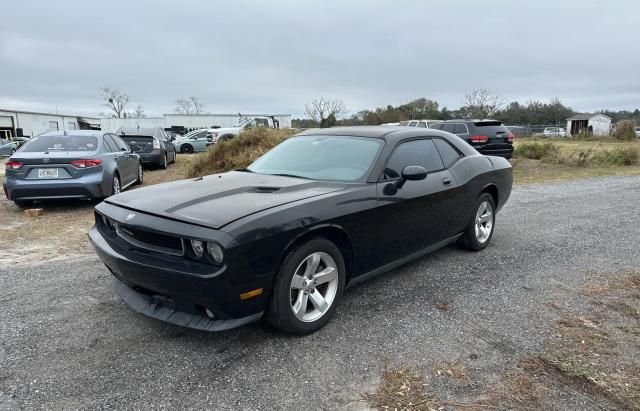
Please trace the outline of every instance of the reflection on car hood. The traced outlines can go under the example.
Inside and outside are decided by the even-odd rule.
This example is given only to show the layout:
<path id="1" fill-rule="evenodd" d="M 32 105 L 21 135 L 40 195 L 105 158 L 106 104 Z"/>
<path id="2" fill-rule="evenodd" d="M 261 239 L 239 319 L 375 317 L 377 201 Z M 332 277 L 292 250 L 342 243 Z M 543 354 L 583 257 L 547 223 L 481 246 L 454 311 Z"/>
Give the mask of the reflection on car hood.
<path id="1" fill-rule="evenodd" d="M 327 182 L 243 172 L 230 172 L 199 178 L 160 184 L 125 192 L 109 198 L 106 202 L 142 212 L 177 219 L 217 229 L 245 216 L 288 203 L 341 190 L 347 187 L 346 183 Z"/>

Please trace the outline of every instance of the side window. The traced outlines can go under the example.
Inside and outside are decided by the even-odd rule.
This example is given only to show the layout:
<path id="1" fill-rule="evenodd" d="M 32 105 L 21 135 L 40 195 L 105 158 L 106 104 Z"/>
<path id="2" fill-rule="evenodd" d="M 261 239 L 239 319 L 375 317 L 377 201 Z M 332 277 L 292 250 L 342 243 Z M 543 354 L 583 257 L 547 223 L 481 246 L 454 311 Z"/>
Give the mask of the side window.
<path id="1" fill-rule="evenodd" d="M 256 125 L 260 127 L 269 127 L 268 120 L 263 118 L 258 118 L 260 119 L 256 119 Z"/>
<path id="2" fill-rule="evenodd" d="M 461 154 L 447 142 L 441 139 L 433 139 L 434 143 L 441 157 L 445 167 L 447 168 L 454 164 Z"/>
<path id="3" fill-rule="evenodd" d="M 442 130 L 443 128 L 443 124 L 441 123 L 437 123 L 439 124 L 432 124 L 430 128 L 436 129 L 438 130 Z"/>
<path id="4" fill-rule="evenodd" d="M 427 124 L 426 123 L 421 121 L 422 122 L 418 122 L 417 125 L 418 127 L 427 128 Z"/>
<path id="5" fill-rule="evenodd" d="M 468 129 L 466 125 L 461 123 L 456 123 L 458 124 L 454 124 L 454 129 L 453 134 L 458 134 L 456 135 L 464 134 L 468 134 Z"/>
<path id="6" fill-rule="evenodd" d="M 414 127 L 416 126 L 416 122 L 414 121 L 412 121 L 409 123 L 409 127 Z"/>
<path id="7" fill-rule="evenodd" d="M 119 137 L 114 135 L 111 135 L 117 147 L 117 150 L 122 151 L 128 151 L 128 147 L 124 141 Z"/>
<path id="8" fill-rule="evenodd" d="M 417 140 L 401 143 L 390 156 L 383 174 L 383 180 L 399 178 L 403 169 L 408 166 L 413 166 L 415 165 L 424 167 L 428 172 L 443 169 L 444 165 L 440 156 L 437 151 L 433 141 L 429 138 L 424 140 Z"/>
<path id="9" fill-rule="evenodd" d="M 107 134 L 103 137 L 105 148 L 109 151 L 114 152 L 118 151 L 116 144 L 113 141 L 111 137 L 111 135 Z"/>
<path id="10" fill-rule="evenodd" d="M 445 123 L 443 126 L 442 130 L 448 132 L 453 133 L 454 131 L 455 124 L 451 123 Z"/>

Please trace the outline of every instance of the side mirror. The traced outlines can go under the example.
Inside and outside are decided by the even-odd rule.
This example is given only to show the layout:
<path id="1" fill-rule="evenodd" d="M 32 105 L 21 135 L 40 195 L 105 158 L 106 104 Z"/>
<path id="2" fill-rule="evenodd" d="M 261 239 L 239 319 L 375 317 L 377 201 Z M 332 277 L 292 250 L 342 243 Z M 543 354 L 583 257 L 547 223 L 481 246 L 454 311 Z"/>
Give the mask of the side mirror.
<path id="1" fill-rule="evenodd" d="M 428 172 L 424 167 L 420 166 L 407 166 L 402 170 L 401 175 L 401 179 L 397 182 L 396 186 L 398 189 L 402 188 L 406 181 L 415 181 L 424 180 L 427 176 Z"/>

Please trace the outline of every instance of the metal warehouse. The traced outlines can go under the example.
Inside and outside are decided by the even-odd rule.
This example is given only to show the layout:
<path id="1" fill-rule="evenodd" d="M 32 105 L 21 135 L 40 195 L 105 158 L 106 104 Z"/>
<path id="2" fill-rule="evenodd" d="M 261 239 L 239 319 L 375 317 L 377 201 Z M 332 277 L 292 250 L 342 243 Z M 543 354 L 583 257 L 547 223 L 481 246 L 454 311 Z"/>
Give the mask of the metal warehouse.
<path id="1" fill-rule="evenodd" d="M 239 123 L 240 117 L 273 117 L 278 120 L 281 128 L 291 128 L 291 114 L 265 114 L 243 113 L 235 114 L 202 114 L 196 115 L 174 114 L 165 114 L 161 117 L 137 118 L 100 118 L 100 126 L 103 131 L 113 132 L 117 131 L 120 127 L 138 127 L 142 128 L 153 127 L 161 127 L 165 129 L 180 127 L 187 129 L 187 130 L 199 128 L 215 128 L 232 127 Z"/>
<path id="2" fill-rule="evenodd" d="M 600 136 L 606 136 L 610 134 L 611 126 L 611 118 L 601 113 L 597 113 L 595 114 L 578 114 L 568 118 L 566 129 L 569 135 L 573 136 L 583 132 Z"/>
<path id="3" fill-rule="evenodd" d="M 5 138 L 18 137 L 25 136 L 30 137 L 35 136 L 47 131 L 56 130 L 67 130 L 90 129 L 99 127 L 99 119 L 89 117 L 73 115 L 23 111 L 0 109 L 0 137 Z"/>

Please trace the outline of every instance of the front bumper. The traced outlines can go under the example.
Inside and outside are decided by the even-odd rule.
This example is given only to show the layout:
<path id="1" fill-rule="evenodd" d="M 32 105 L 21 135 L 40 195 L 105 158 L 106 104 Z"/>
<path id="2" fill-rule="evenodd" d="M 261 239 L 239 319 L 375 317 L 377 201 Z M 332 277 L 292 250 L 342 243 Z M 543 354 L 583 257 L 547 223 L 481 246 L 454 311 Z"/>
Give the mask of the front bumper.
<path id="1" fill-rule="evenodd" d="M 87 199 L 102 198 L 110 195 L 103 192 L 102 185 L 102 173 L 93 175 L 85 176 L 79 178 L 54 180 L 18 179 L 9 177 L 5 177 L 3 181 L 3 186 L 10 200 L 37 200 L 60 199 Z"/>
<path id="2" fill-rule="evenodd" d="M 88 234 L 97 254 L 116 279 L 114 285 L 116 292 L 135 310 L 145 315 L 167 322 L 187 327 L 213 331 L 236 327 L 260 319 L 267 304 L 274 273 L 258 273 L 247 263 L 246 253 L 235 253 L 228 235 L 219 231 L 203 228 L 150 215 L 138 213 L 135 218 L 143 228 L 159 230 L 180 236 L 215 240 L 225 248 L 225 266 L 215 266 L 181 256 L 170 255 L 138 248 L 96 222 Z M 103 214 L 115 222 L 126 225 L 126 217 L 131 211 L 102 202 L 97 208 L 99 220 Z M 262 294 L 243 300 L 240 295 L 259 288 L 264 289 Z"/>

